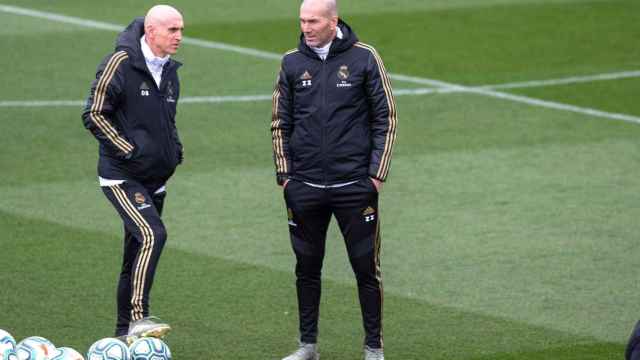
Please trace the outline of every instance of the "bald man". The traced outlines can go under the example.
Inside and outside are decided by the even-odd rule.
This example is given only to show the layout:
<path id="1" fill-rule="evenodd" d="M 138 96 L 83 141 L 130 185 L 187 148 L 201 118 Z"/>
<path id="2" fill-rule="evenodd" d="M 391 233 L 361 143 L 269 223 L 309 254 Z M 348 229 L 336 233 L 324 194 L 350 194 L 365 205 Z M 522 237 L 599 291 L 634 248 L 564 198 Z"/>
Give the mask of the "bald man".
<path id="1" fill-rule="evenodd" d="M 389 79 L 381 59 L 374 48 L 359 41 L 353 30 L 339 18 L 335 0 L 305 0 L 300 7 L 301 36 L 298 47 L 284 55 L 274 94 L 271 130 L 277 182 L 284 190 L 291 244 L 296 257 L 295 271 L 299 317 L 299 348 L 283 360 L 317 360 L 319 356 L 317 341 L 322 268 L 327 231 L 332 215 L 336 218 L 345 241 L 348 255 L 357 283 L 364 330 L 364 360 L 383 360 L 382 321 L 382 282 L 380 262 L 380 239 L 378 197 L 388 173 L 395 138 L 396 120 L 395 105 Z"/>
<path id="2" fill-rule="evenodd" d="M 182 16 L 175 8 L 165 5 L 151 7 L 144 18 L 137 18 L 118 36 L 114 53 L 107 55 L 98 67 L 82 116 L 84 125 L 99 142 L 98 180 L 102 190 L 121 218 L 124 225 L 124 246 L 123 259 L 117 291 L 117 316 L 115 336 L 130 342 L 142 336 L 162 337 L 171 329 L 169 325 L 149 315 L 150 294 L 156 269 L 167 235 L 161 216 L 163 208 L 167 182 L 183 159 L 183 148 L 178 135 L 175 118 L 180 89 L 177 69 L 182 65 L 171 58 L 180 46 L 184 26 Z"/>

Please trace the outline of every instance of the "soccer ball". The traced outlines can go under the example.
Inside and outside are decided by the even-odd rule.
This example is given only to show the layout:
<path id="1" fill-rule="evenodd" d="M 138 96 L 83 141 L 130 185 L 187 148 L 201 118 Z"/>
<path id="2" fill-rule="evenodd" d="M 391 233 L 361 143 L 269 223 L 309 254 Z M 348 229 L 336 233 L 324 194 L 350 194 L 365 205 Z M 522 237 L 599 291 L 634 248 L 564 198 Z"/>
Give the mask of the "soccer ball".
<path id="1" fill-rule="evenodd" d="M 16 344 L 15 340 L 12 335 L 5 331 L 0 328 L 0 360 L 4 360 L 9 359 L 9 354 L 12 353 L 15 355 L 15 350 Z"/>
<path id="2" fill-rule="evenodd" d="M 148 338 L 141 338 L 137 340 L 130 346 L 131 360 L 171 360 L 171 353 L 169 348 L 161 339 L 146 337 Z"/>
<path id="3" fill-rule="evenodd" d="M 0 353 L 0 360 L 19 360 L 19 359 L 14 349 L 7 349 L 1 352 Z"/>
<path id="4" fill-rule="evenodd" d="M 129 360 L 130 356 L 129 349 L 125 343 L 115 338 L 104 338 L 94 343 L 90 348 L 87 354 L 87 360 Z"/>
<path id="5" fill-rule="evenodd" d="M 54 352 L 53 356 L 51 356 L 49 360 L 84 360 L 84 357 L 74 349 L 67 347 L 60 347 Z"/>
<path id="6" fill-rule="evenodd" d="M 42 337 L 33 336 L 22 340 L 16 347 L 16 351 L 17 355 L 20 360 L 48 360 L 49 358 L 54 352 L 57 348 L 50 341 Z"/>

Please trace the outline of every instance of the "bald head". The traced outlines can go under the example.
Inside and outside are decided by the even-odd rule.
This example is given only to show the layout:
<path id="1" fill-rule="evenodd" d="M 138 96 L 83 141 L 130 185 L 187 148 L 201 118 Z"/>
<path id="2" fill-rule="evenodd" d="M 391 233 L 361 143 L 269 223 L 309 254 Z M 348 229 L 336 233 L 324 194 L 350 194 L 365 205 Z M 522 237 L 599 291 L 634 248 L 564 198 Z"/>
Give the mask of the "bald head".
<path id="1" fill-rule="evenodd" d="M 337 0 L 304 0 L 301 5 L 301 12 L 303 8 L 318 10 L 319 13 L 329 18 L 338 16 L 337 4 Z"/>
<path id="2" fill-rule="evenodd" d="M 182 32 L 184 29 L 183 17 L 178 10 L 168 5 L 155 5 L 146 14 L 144 23 L 145 33 L 145 38 L 148 44 L 155 55 L 160 57 L 175 54 L 179 48 L 182 37 Z"/>
<path id="3" fill-rule="evenodd" d="M 176 18 L 182 19 L 182 16 L 178 10 L 171 6 L 167 5 L 156 5 L 149 9 L 145 17 L 145 29 L 147 26 L 160 24 L 165 22 L 169 19 Z"/>

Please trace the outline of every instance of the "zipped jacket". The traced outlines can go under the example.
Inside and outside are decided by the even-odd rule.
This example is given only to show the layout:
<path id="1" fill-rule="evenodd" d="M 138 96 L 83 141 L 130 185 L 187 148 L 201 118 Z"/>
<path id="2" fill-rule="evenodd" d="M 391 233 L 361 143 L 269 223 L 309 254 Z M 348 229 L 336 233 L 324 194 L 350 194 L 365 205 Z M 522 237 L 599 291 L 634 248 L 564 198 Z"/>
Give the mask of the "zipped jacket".
<path id="1" fill-rule="evenodd" d="M 119 35 L 114 52 L 106 57 L 98 67 L 82 116 L 84 125 L 95 137 L 99 142 L 98 175 L 104 178 L 112 179 L 162 183 L 169 179 L 182 159 L 182 145 L 179 138 L 175 122 L 176 109 L 180 92 L 180 86 L 177 71 L 181 64 L 171 59 L 164 65 L 160 85 L 157 85 L 147 67 L 140 45 L 140 39 L 144 33 L 144 18 L 137 18 Z"/>
<path id="2" fill-rule="evenodd" d="M 374 48 L 358 41 L 357 36 L 345 22 L 339 20 L 338 25 L 342 33 L 342 38 L 335 38 L 324 61 L 306 44 L 302 35 L 297 49 L 287 52 L 283 57 L 278 78 L 273 95 L 273 106 L 271 128 L 274 159 L 278 184 L 282 184 L 288 178 L 324 185 L 337 184 L 361 179 L 369 176 L 382 181 L 386 181 L 396 134 L 396 108 L 388 75 L 380 57 Z"/>

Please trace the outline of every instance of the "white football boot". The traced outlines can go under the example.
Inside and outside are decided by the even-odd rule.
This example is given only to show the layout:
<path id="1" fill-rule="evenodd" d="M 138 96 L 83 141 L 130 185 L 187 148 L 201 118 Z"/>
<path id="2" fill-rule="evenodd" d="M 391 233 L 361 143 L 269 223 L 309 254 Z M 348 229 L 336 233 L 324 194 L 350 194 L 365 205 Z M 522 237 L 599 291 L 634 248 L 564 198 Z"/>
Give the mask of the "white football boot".
<path id="1" fill-rule="evenodd" d="M 171 329 L 170 325 L 161 321 L 159 318 L 150 316 L 152 317 L 146 317 L 136 321 L 130 323 L 128 332 L 127 339 L 132 342 L 137 338 L 146 337 L 163 338 Z"/>
<path id="2" fill-rule="evenodd" d="M 301 343 L 300 344 L 299 348 L 294 352 L 281 360 L 319 360 L 320 356 L 317 350 L 317 344 Z"/>
<path id="3" fill-rule="evenodd" d="M 384 360 L 384 356 L 383 349 L 381 348 L 372 348 L 368 346 L 365 346 L 364 351 L 364 360 Z"/>

